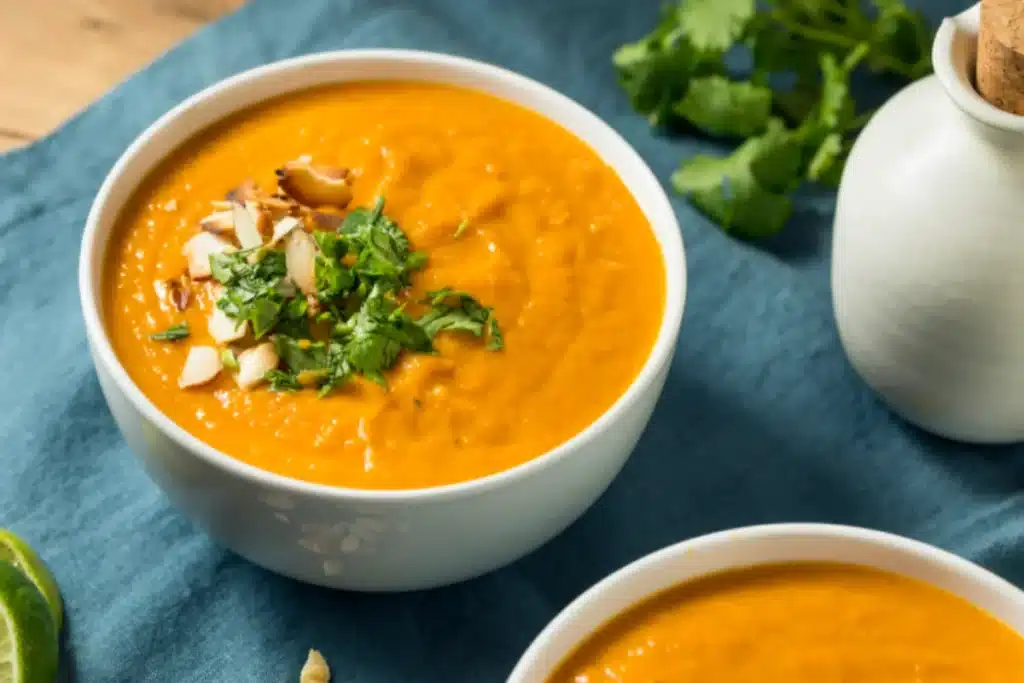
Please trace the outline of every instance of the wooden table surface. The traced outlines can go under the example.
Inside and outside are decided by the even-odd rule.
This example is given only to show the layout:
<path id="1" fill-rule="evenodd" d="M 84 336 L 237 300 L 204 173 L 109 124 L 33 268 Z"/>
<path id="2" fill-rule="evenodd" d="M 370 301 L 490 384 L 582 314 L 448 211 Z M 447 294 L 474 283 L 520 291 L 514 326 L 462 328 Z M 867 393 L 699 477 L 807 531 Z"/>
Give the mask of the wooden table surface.
<path id="1" fill-rule="evenodd" d="M 116 84 L 201 26 L 240 6 L 244 0 L 0 0 L 0 86 L 0 151 L 23 145 L 47 133 Z"/>

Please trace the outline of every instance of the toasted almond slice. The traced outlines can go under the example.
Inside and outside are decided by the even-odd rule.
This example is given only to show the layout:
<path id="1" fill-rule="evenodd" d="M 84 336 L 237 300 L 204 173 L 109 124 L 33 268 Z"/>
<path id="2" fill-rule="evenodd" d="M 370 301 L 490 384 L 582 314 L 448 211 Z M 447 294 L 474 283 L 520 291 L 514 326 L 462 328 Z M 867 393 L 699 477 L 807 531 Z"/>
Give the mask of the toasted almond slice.
<path id="1" fill-rule="evenodd" d="M 235 230 L 233 214 L 230 209 L 222 211 L 216 211 L 203 218 L 200 222 L 200 226 L 202 230 L 216 235 L 225 235 L 229 236 L 234 235 Z"/>
<path id="2" fill-rule="evenodd" d="M 239 369 L 234 379 L 242 389 L 250 389 L 263 382 L 266 373 L 276 368 L 279 361 L 273 342 L 265 342 L 244 351 L 237 358 Z"/>
<path id="3" fill-rule="evenodd" d="M 252 214 L 243 204 L 234 204 L 232 207 L 232 213 L 235 230 L 239 243 L 243 249 L 251 249 L 261 246 L 263 242 L 257 223 Z"/>
<path id="4" fill-rule="evenodd" d="M 208 322 L 208 330 L 212 338 L 219 344 L 225 344 L 240 339 L 245 336 L 248 330 L 248 321 L 236 321 L 229 316 L 221 309 L 215 306 Z"/>
<path id="5" fill-rule="evenodd" d="M 222 238 L 207 232 L 200 232 L 188 240 L 183 248 L 182 253 L 188 260 L 188 274 L 194 280 L 199 280 L 209 278 L 211 274 L 210 261 L 210 256 L 217 253 L 223 253 L 236 250 L 232 244 Z"/>
<path id="6" fill-rule="evenodd" d="M 300 673 L 299 683 L 329 683 L 331 675 L 327 663 L 321 654 L 316 650 L 310 649 L 307 659 Z"/>
<path id="7" fill-rule="evenodd" d="M 247 179 L 238 186 L 228 192 L 226 198 L 229 202 L 236 203 L 243 203 L 258 200 L 262 198 L 264 193 L 259 188 L 257 184 L 251 179 Z"/>
<path id="8" fill-rule="evenodd" d="M 187 274 L 182 274 L 180 277 L 166 281 L 166 287 L 167 297 L 176 310 L 181 311 L 186 310 L 191 300 L 191 280 Z"/>
<path id="9" fill-rule="evenodd" d="M 269 245 L 275 245 L 287 236 L 293 230 L 301 226 L 303 221 L 293 216 L 287 216 L 274 223 L 273 232 Z"/>
<path id="10" fill-rule="evenodd" d="M 316 293 L 315 270 L 315 260 L 317 252 L 317 247 L 312 237 L 303 230 L 291 230 L 285 240 L 285 260 L 288 276 L 303 293 L 308 295 Z"/>
<path id="11" fill-rule="evenodd" d="M 271 216 L 264 206 L 262 200 L 258 201 L 247 201 L 244 205 L 247 211 L 255 222 L 261 237 L 271 232 Z"/>
<path id="12" fill-rule="evenodd" d="M 189 352 L 178 380 L 179 387 L 184 388 L 202 385 L 214 379 L 221 370 L 222 366 L 218 350 L 211 346 L 193 346 Z"/>
<path id="13" fill-rule="evenodd" d="M 277 171 L 279 188 L 286 194 L 302 204 L 312 208 L 328 206 L 339 208 L 346 208 L 352 198 L 348 169 L 312 165 L 301 160 L 295 160 L 287 163 Z"/>
<path id="14" fill-rule="evenodd" d="M 295 201 L 285 197 L 271 196 L 260 200 L 260 203 L 263 208 L 277 215 L 287 214 L 300 207 Z"/>
<path id="15" fill-rule="evenodd" d="M 337 230 L 343 224 L 345 216 L 338 213 L 333 213 L 321 211 L 315 211 L 311 213 L 313 224 L 317 227 L 328 230 Z"/>

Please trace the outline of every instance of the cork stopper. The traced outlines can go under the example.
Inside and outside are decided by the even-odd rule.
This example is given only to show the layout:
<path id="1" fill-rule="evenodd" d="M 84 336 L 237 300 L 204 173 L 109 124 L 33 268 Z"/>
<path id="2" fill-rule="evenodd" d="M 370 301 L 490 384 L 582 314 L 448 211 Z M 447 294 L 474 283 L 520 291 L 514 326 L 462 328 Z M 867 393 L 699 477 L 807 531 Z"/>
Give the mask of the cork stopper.
<path id="1" fill-rule="evenodd" d="M 982 0 L 976 72 L 976 82 L 979 92 L 988 102 L 1005 111 L 1024 116 L 1024 0 Z"/>

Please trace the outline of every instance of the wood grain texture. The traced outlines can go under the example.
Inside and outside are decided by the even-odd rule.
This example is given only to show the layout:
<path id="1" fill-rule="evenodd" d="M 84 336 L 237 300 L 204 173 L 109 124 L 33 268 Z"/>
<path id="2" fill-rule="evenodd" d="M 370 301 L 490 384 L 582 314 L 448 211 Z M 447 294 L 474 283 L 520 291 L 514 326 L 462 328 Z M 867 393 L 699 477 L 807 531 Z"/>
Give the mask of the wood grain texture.
<path id="1" fill-rule="evenodd" d="M 51 131 L 67 118 L 195 30 L 240 6 L 245 0 L 0 0 L 0 62 L 6 66 L 0 72 L 0 150 L 21 146 Z"/>

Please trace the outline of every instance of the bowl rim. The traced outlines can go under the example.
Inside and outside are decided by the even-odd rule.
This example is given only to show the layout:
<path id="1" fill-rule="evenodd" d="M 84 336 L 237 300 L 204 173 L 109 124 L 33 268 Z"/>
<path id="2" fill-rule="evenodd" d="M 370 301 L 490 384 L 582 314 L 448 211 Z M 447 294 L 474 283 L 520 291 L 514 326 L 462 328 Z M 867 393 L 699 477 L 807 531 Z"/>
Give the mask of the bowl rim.
<path id="1" fill-rule="evenodd" d="M 80 303 L 95 364 L 103 367 L 129 403 L 176 445 L 225 473 L 267 488 L 340 501 L 403 504 L 426 501 L 439 502 L 479 495 L 532 476 L 599 439 L 645 392 L 653 389 L 660 369 L 671 362 L 686 300 L 687 272 L 683 240 L 678 220 L 661 183 L 631 144 L 601 118 L 566 95 L 522 74 L 478 60 L 430 51 L 373 48 L 326 51 L 276 61 L 241 72 L 211 84 L 168 110 L 134 139 L 107 174 L 91 205 L 82 238 L 78 267 Z M 518 465 L 474 479 L 444 485 L 406 489 L 362 489 L 311 482 L 262 469 L 220 451 L 187 431 L 162 412 L 135 384 L 114 351 L 100 312 L 104 269 L 101 263 L 94 277 L 93 264 L 104 259 L 114 229 L 100 240 L 101 217 L 117 185 L 134 181 L 133 193 L 161 161 L 154 161 L 139 178 L 129 182 L 121 178 L 134 159 L 146 149 L 161 132 L 197 108 L 216 101 L 259 80 L 328 64 L 349 62 L 428 65 L 438 67 L 438 78 L 416 80 L 445 84 L 455 74 L 472 75 L 506 86 L 512 103 L 533 111 L 578 137 L 582 128 L 590 129 L 607 139 L 640 176 L 633 182 L 651 188 L 652 212 L 644 212 L 655 233 L 666 273 L 665 304 L 657 337 L 640 371 L 612 405 L 578 433 L 553 448 Z M 581 121 L 575 125 L 556 120 L 519 101 L 522 92 L 550 104 Z M 249 103 L 239 105 L 192 132 L 175 136 L 172 150 L 216 122 L 253 105 Z M 308 89 L 316 84 L 290 88 L 285 86 L 276 91 L 277 96 Z M 356 82 L 354 78 L 324 78 L 321 84 Z M 654 224 L 656 219 L 665 227 L 663 237 Z M 620 176 L 620 167 L 604 161 Z M 672 279 L 678 279 L 680 287 L 672 287 Z M 370 74 L 365 81 L 380 79 Z"/>
<path id="2" fill-rule="evenodd" d="M 558 612 L 536 636 L 521 656 L 507 679 L 507 683 L 530 683 L 525 677 L 534 666 L 540 666 L 551 645 L 564 630 L 582 622 L 584 633 L 563 656 L 567 656 L 606 623 L 625 611 L 621 610 L 596 622 L 582 618 L 594 603 L 624 587 L 641 580 L 656 569 L 685 563 L 688 556 L 717 547 L 740 545 L 754 541 L 806 539 L 865 545 L 884 549 L 948 570 L 971 584 L 1012 599 L 1024 607 L 1024 591 L 987 569 L 965 558 L 931 544 L 896 534 L 868 528 L 840 524 L 805 522 L 760 524 L 721 530 L 694 537 L 656 550 L 631 562 L 606 576 L 580 594 Z M 647 586 L 641 597 L 631 603 L 635 606 L 674 586 L 709 575 L 713 572 L 696 573 L 693 577 L 665 585 Z M 733 563 L 716 572 L 766 564 L 753 558 L 748 564 Z M 870 567 L 876 566 L 866 560 L 860 565 Z M 854 562 L 839 561 L 845 564 L 859 564 Z"/>

